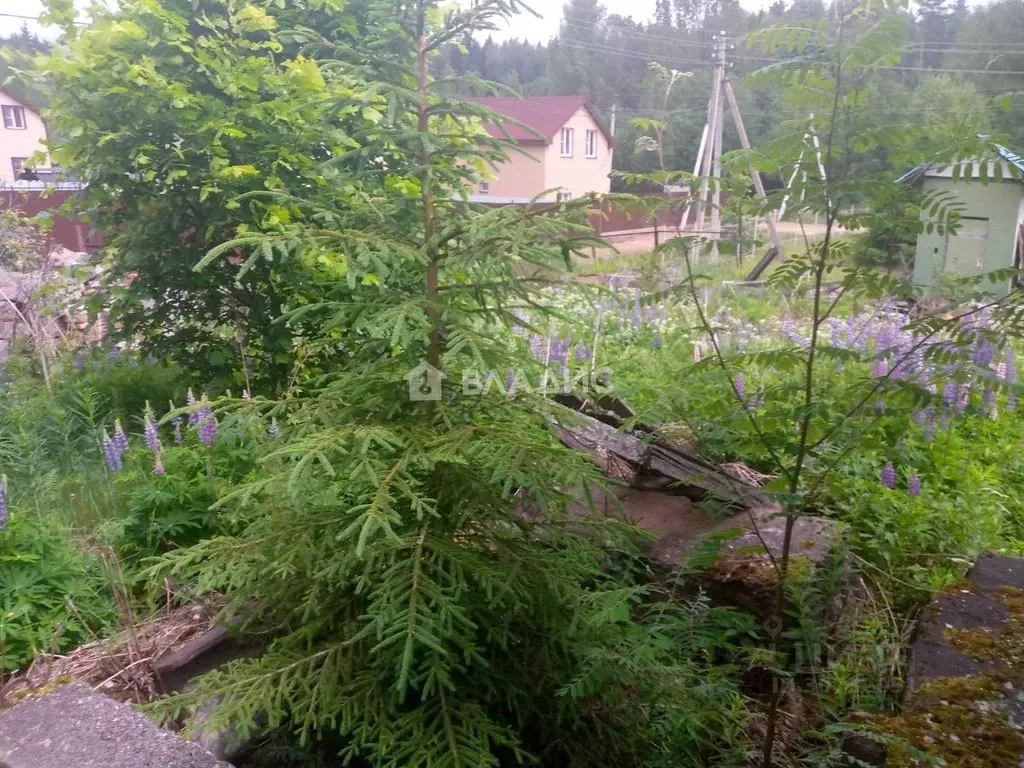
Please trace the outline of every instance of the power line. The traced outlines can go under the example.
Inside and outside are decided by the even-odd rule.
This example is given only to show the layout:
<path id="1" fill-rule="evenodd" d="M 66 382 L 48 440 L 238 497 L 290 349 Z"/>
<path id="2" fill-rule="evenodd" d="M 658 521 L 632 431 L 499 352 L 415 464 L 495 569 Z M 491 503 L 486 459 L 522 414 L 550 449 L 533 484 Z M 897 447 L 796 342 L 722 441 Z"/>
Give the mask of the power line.
<path id="1" fill-rule="evenodd" d="M 618 48 L 569 39 L 560 39 L 557 45 L 574 49 L 591 51 L 597 53 L 604 53 L 620 55 L 624 57 L 651 61 L 655 60 L 688 65 L 707 66 L 709 62 L 704 60 L 688 59 L 680 57 L 654 55 Z"/>
<path id="2" fill-rule="evenodd" d="M 581 50 L 588 50 L 598 53 L 610 53 L 630 58 L 653 60 L 692 65 L 707 66 L 707 61 L 660 55 L 648 54 L 586 41 L 570 39 L 559 39 L 558 45 Z M 919 67 L 895 65 L 878 66 L 877 69 L 892 71 L 915 71 L 936 73 L 963 74 L 1005 75 L 1024 76 L 1024 71 L 1018 70 L 967 69 Z M 813 64 L 813 60 L 798 57 L 786 59 L 779 59 L 760 56 L 748 56 L 732 53 L 731 58 L 779 65 L 804 62 Z"/>
<path id="3" fill-rule="evenodd" d="M 11 18 L 29 21 L 33 21 L 46 26 L 47 24 L 42 21 L 40 17 L 35 17 L 26 15 L 9 13 L 0 13 L 0 17 L 5 18 Z M 87 26 L 89 22 L 72 21 L 73 24 Z M 55 26 L 51 24 L 48 26 Z"/>
<path id="4" fill-rule="evenodd" d="M 924 42 L 908 44 L 905 53 L 909 56 L 920 52 L 949 53 L 957 55 L 989 55 L 993 56 L 1012 55 L 1024 56 L 1024 47 L 1017 43 L 990 44 L 986 46 L 961 43 L 950 46 Z M 617 37 L 648 42 L 671 43 L 684 47 L 712 49 L 714 44 L 684 37 L 670 37 L 632 30 L 625 31 L 612 29 L 605 27 L 603 31 L 608 35 L 607 39 L 613 40 Z M 786 61 L 791 59 L 736 54 L 732 54 L 732 58 L 737 59 L 764 61 Z M 563 26 L 588 31 L 594 28 L 591 26 L 563 19 Z M 608 46 L 607 42 L 593 41 L 594 45 Z M 579 43 L 590 45 L 590 41 L 575 40 Z M 556 38 L 556 40 L 572 40 L 572 38 Z"/>

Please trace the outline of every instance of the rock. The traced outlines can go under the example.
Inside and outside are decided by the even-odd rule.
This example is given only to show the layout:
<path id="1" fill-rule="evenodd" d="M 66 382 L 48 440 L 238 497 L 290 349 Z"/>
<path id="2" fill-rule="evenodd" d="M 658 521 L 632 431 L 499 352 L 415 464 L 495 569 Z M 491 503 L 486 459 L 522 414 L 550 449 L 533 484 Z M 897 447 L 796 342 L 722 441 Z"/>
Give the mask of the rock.
<path id="1" fill-rule="evenodd" d="M 69 683 L 43 695 L 29 697 L 0 713 L 0 764 L 7 768 L 231 768 L 228 763 L 218 760 L 199 745 L 181 740 L 177 735 L 159 728 L 144 715 L 133 710 L 129 705 L 117 702 L 80 683 Z"/>
<path id="2" fill-rule="evenodd" d="M 939 593 L 923 614 L 912 641 L 907 690 L 902 713 L 898 717 L 872 719 L 876 730 L 897 736 L 951 765 L 969 765 L 973 768 L 1001 768 L 1020 765 L 1024 759 L 1024 703 L 1018 694 L 1024 687 L 1024 560 L 991 554 L 981 556 L 965 580 Z M 889 751 L 903 749 L 895 744 Z"/>
<path id="3" fill-rule="evenodd" d="M 246 646 L 230 636 L 226 628 L 218 625 L 194 637 L 182 646 L 154 661 L 153 667 L 160 680 L 163 691 L 167 693 L 186 692 L 192 689 L 196 678 L 230 662 L 260 655 L 261 649 L 254 646 Z M 236 759 L 250 747 L 257 736 L 244 739 L 229 725 L 218 730 L 211 727 L 209 722 L 222 702 L 217 696 L 205 701 L 195 710 L 187 712 L 184 719 L 189 739 L 199 744 L 219 759 L 230 761 Z"/>
<path id="4" fill-rule="evenodd" d="M 887 751 L 886 746 L 868 735 L 861 733 L 848 732 L 843 735 L 842 750 L 848 759 L 847 764 L 854 765 L 870 766 L 874 768 L 884 768 L 887 757 Z"/>
<path id="5" fill-rule="evenodd" d="M 984 554 L 977 561 L 965 580 L 939 593 L 925 612 L 912 641 L 907 690 L 911 694 L 936 678 L 963 677 L 989 672 L 1000 672 L 1001 681 L 1013 685 L 1016 676 L 1004 677 L 1015 660 L 1012 646 L 998 651 L 1000 633 L 1014 624 L 1018 610 L 1024 612 L 1024 559 Z M 1024 710 L 1019 721 L 1024 726 Z"/>
<path id="6" fill-rule="evenodd" d="M 785 535 L 786 519 L 780 515 L 769 513 L 755 518 L 756 522 L 736 516 L 735 523 L 741 527 L 742 533 L 723 542 L 716 561 L 707 569 L 705 588 L 715 602 L 735 606 L 766 621 L 774 618 L 778 576 L 777 566 L 781 563 Z M 795 583 L 806 583 L 817 579 L 827 568 L 835 566 L 843 577 L 848 569 L 840 558 L 842 534 L 842 525 L 828 518 L 800 517 L 794 520 L 788 569 L 789 579 Z M 825 611 L 825 624 L 839 612 L 835 604 L 831 611 Z M 825 598 L 834 598 L 850 591 L 842 588 Z M 770 635 L 781 631 L 781 627 L 766 627 Z"/>

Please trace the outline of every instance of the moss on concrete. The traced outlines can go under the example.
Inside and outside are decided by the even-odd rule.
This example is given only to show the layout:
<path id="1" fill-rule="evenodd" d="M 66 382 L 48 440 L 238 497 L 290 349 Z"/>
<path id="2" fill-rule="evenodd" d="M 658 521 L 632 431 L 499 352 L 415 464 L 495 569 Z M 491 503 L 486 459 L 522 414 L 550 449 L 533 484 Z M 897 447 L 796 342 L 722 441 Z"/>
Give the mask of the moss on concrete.
<path id="1" fill-rule="evenodd" d="M 887 768 L 909 768 L 923 764 L 914 757 L 915 750 L 943 760 L 947 768 L 1008 768 L 1021 765 L 1024 755 L 1024 735 L 1012 722 L 1005 698 L 1024 691 L 1024 592 L 1014 587 L 1004 586 L 995 591 L 994 596 L 1006 609 L 1008 620 L 997 629 L 975 628 L 946 628 L 942 635 L 948 644 L 987 667 L 983 673 L 968 676 L 936 678 L 921 686 L 908 697 L 902 714 L 895 717 L 878 717 L 870 719 L 877 730 L 899 737 L 905 745 L 894 744 L 890 747 Z"/>

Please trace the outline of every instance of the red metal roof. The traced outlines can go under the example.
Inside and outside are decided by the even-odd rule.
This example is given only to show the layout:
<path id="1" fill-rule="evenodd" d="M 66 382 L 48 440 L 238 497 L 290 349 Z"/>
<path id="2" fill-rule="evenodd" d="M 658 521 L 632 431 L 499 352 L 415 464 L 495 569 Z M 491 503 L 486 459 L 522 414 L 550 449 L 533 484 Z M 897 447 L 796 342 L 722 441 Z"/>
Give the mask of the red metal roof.
<path id="1" fill-rule="evenodd" d="M 576 96 L 544 96 L 520 98 L 490 97 L 479 97 L 468 99 L 496 112 L 518 121 L 533 128 L 540 136 L 521 126 L 509 123 L 504 124 L 509 135 L 517 141 L 527 143 L 532 142 L 550 144 L 557 133 L 581 107 L 586 108 L 611 146 L 612 137 L 592 106 L 588 102 L 584 96 Z M 497 125 L 487 123 L 486 128 L 494 138 L 504 138 L 505 135 Z"/>

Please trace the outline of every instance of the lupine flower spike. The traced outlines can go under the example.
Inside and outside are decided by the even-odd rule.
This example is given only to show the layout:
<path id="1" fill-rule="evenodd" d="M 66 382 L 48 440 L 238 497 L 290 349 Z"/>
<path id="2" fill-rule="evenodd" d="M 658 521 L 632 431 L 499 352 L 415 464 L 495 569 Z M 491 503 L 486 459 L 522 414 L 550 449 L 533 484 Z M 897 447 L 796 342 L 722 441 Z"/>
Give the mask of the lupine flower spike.
<path id="1" fill-rule="evenodd" d="M 0 481 L 0 532 L 6 529 L 8 522 L 7 488 L 6 477 L 3 477 Z"/>
<path id="2" fill-rule="evenodd" d="M 165 475 L 165 469 L 162 462 L 162 458 L 160 453 L 156 451 L 155 456 L 154 474 L 161 476 Z"/>
<path id="3" fill-rule="evenodd" d="M 745 379 L 744 375 L 741 371 L 740 373 L 735 374 L 733 381 L 733 387 L 738 398 L 742 401 L 745 395 Z"/>
<path id="4" fill-rule="evenodd" d="M 204 445 L 209 446 L 214 443 L 217 435 L 217 429 L 218 425 L 215 417 L 210 415 L 199 425 L 198 432 L 199 439 Z"/>
<path id="5" fill-rule="evenodd" d="M 184 417 L 177 415 L 171 418 L 171 422 L 174 427 L 174 440 L 176 444 L 180 445 L 184 443 L 181 427 L 184 422 Z M 169 401 L 171 411 L 173 412 L 175 408 L 173 401 Z"/>
<path id="6" fill-rule="evenodd" d="M 152 410 L 147 400 L 144 416 L 144 435 L 147 446 L 151 452 L 158 453 L 161 449 L 161 445 L 158 434 L 158 430 L 155 418 Z"/>
<path id="7" fill-rule="evenodd" d="M 118 451 L 123 454 L 128 451 L 129 447 L 128 440 L 126 435 L 119 420 L 115 420 L 115 426 L 113 439 Z"/>
<path id="8" fill-rule="evenodd" d="M 921 482 L 917 471 L 912 471 L 908 481 L 908 491 L 911 496 L 919 496 L 921 492 Z"/>
<path id="9" fill-rule="evenodd" d="M 881 474 L 881 483 L 887 488 L 891 489 L 895 487 L 895 470 L 893 464 L 890 462 L 883 467 Z"/>
<path id="10" fill-rule="evenodd" d="M 195 426 L 200 419 L 198 411 L 195 407 L 197 405 L 197 401 L 190 387 L 187 394 L 187 404 L 191 409 L 188 420 L 188 426 Z"/>
<path id="11" fill-rule="evenodd" d="M 108 468 L 112 472 L 118 472 L 122 469 L 123 465 L 121 457 L 121 453 L 118 449 L 114 441 L 106 430 L 103 431 L 103 447 L 104 455 Z"/>

